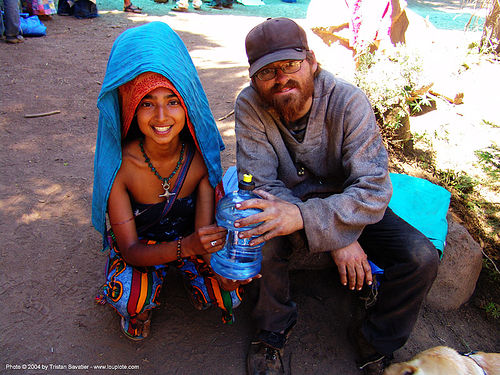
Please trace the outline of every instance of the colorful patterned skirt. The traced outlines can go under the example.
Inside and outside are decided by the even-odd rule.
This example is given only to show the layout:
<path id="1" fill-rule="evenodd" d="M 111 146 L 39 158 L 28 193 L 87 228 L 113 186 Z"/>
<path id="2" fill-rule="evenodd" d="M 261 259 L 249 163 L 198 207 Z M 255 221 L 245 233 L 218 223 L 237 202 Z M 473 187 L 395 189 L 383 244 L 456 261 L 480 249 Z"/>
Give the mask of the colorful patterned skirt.
<path id="1" fill-rule="evenodd" d="M 206 309 L 212 306 L 218 306 L 222 311 L 222 322 L 231 325 L 234 321 L 233 309 L 241 304 L 241 298 L 238 290 L 229 292 L 221 289 L 211 269 L 202 258 L 194 257 L 183 258 L 182 261 L 176 261 L 162 265 L 147 267 L 135 267 L 127 264 L 122 258 L 113 240 L 110 247 L 110 251 L 106 268 L 106 283 L 103 288 L 103 297 L 125 320 L 124 330 L 134 337 L 135 333 L 135 323 L 137 315 L 159 306 L 158 298 L 169 267 L 174 267 L 181 271 L 189 297 L 194 307 L 200 310 Z M 157 241 L 147 241 L 147 244 L 153 244 Z"/>
<path id="2" fill-rule="evenodd" d="M 32 15 L 49 15 L 56 14 L 57 10 L 56 11 L 55 0 L 28 0 L 24 2 L 28 12 Z"/>

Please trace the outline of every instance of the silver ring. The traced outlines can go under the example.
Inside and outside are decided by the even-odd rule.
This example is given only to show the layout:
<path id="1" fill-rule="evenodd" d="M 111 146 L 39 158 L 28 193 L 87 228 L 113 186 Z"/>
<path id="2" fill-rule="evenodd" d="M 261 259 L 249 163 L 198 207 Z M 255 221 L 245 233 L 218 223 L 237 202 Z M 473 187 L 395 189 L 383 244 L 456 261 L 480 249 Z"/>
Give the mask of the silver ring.
<path id="1" fill-rule="evenodd" d="M 216 244 L 216 241 L 214 240 L 215 241 L 211 241 L 210 243 L 213 248 Z"/>

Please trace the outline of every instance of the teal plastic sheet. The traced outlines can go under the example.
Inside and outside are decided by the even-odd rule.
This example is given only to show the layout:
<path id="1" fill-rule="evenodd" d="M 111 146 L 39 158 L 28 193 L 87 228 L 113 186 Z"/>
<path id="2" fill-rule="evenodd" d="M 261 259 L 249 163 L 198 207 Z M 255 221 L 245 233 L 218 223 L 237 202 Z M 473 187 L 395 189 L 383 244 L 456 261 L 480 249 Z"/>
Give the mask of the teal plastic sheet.
<path id="1" fill-rule="evenodd" d="M 449 207 L 451 194 L 445 189 L 426 180 L 402 174 L 391 173 L 390 176 L 393 186 L 393 194 L 389 206 L 396 214 L 427 236 L 437 249 L 442 257 L 448 228 L 446 217 Z"/>

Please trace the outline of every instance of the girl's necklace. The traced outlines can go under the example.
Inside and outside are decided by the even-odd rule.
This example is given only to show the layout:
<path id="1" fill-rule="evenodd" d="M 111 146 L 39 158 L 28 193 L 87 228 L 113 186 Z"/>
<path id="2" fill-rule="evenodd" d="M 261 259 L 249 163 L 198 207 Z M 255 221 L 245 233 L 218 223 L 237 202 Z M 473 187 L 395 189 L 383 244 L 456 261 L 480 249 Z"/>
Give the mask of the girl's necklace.
<path id="1" fill-rule="evenodd" d="M 170 185 L 170 181 L 178 171 L 183 160 L 185 147 L 183 142 L 180 153 L 180 157 L 175 168 L 171 174 L 167 178 L 163 178 L 158 172 L 152 164 L 151 160 L 147 155 L 144 149 L 143 141 L 141 138 L 139 145 L 146 162 L 151 170 L 162 182 L 162 188 L 165 190 L 164 193 L 159 195 L 159 197 L 165 197 L 168 203 L 170 196 L 174 196 L 176 193 L 169 193 Z"/>

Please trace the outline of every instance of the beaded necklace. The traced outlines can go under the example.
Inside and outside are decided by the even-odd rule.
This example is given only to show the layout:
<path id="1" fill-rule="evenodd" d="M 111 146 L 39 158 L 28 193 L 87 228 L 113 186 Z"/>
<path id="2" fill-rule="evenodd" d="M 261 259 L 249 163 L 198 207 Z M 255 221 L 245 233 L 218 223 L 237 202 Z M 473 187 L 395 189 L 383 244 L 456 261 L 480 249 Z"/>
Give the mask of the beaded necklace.
<path id="1" fill-rule="evenodd" d="M 147 155 L 144 149 L 143 141 L 141 138 L 139 145 L 146 162 L 151 170 L 162 182 L 162 188 L 165 190 L 164 193 L 159 195 L 159 197 L 165 197 L 169 202 L 170 196 L 175 196 L 175 193 L 169 193 L 170 185 L 170 181 L 178 171 L 183 160 L 185 147 L 185 143 L 182 143 L 182 147 L 180 153 L 180 157 L 175 168 L 171 174 L 167 178 L 163 178 L 158 172 L 152 164 L 151 160 Z"/>

